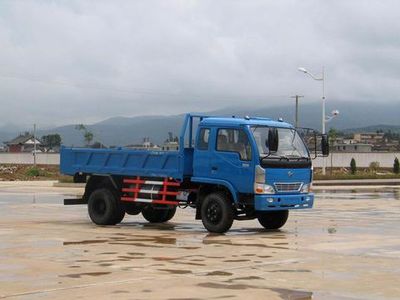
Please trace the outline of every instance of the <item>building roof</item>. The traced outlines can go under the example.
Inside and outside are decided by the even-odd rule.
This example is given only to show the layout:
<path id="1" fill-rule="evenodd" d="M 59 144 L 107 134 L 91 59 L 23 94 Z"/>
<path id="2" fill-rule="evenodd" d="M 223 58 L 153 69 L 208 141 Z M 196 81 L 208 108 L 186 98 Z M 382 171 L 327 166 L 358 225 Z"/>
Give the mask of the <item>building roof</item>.
<path id="1" fill-rule="evenodd" d="M 7 145 L 13 145 L 24 144 L 30 140 L 34 138 L 35 137 L 31 134 L 26 134 L 22 135 L 22 134 L 12 140 L 4 143 Z M 39 140 L 36 137 L 38 144 L 41 144 Z"/>

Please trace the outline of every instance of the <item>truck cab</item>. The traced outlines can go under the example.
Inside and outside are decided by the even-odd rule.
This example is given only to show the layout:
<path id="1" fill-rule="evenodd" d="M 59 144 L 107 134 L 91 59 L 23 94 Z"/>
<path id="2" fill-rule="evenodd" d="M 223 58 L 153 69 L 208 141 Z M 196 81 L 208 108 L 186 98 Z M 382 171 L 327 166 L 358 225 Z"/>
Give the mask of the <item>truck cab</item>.
<path id="1" fill-rule="evenodd" d="M 311 194 L 312 167 L 310 153 L 303 139 L 293 126 L 287 123 L 264 118 L 211 118 L 202 119 L 199 124 L 195 140 L 192 182 L 218 184 L 228 189 L 238 210 L 242 212 L 242 218 L 264 217 L 270 219 L 281 217 L 281 223 L 286 222 L 288 209 L 312 208 L 315 195 Z"/>

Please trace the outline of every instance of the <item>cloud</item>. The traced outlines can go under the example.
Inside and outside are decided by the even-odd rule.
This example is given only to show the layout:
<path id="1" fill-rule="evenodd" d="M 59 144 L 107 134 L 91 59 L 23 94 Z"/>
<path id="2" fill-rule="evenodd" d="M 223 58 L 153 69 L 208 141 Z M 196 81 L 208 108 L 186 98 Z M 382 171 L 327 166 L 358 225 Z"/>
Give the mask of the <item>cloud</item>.
<path id="1" fill-rule="evenodd" d="M 400 22 L 397 17 L 400 5 L 395 1 L 316 1 L 72 1 L 4 1 L 0 2 L 0 124 L 10 122 L 47 124 L 86 123 L 117 115 L 165 114 L 218 109 L 227 106 L 256 105 L 263 106 L 273 104 L 292 103 L 291 94 L 305 94 L 305 101 L 314 101 L 320 97 L 321 84 L 298 72 L 296 67 L 303 66 L 318 74 L 324 64 L 326 71 L 327 100 L 331 101 L 351 99 L 361 101 L 399 101 L 400 43 L 397 36 L 400 29 Z"/>

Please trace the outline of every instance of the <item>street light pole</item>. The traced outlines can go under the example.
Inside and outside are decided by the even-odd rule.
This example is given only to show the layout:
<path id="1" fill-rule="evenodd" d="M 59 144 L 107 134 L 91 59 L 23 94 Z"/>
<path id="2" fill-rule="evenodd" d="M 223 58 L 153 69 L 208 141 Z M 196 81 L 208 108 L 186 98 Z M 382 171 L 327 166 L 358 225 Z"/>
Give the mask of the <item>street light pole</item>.
<path id="1" fill-rule="evenodd" d="M 295 98 L 296 99 L 295 102 L 295 127 L 298 128 L 299 126 L 299 120 L 298 116 L 299 108 L 298 110 L 299 106 L 299 98 L 301 98 L 305 96 L 295 95 L 295 96 L 291 96 L 291 98 Z"/>
<path id="2" fill-rule="evenodd" d="M 315 80 L 320 81 L 322 81 L 322 134 L 325 134 L 326 132 L 325 125 L 326 121 L 325 108 L 325 71 L 323 66 L 322 69 L 322 73 L 321 77 L 317 77 L 315 76 L 304 68 L 298 68 L 298 70 L 306 74 L 307 74 Z M 322 174 L 325 175 L 326 173 L 325 159 L 322 159 Z"/>
<path id="3" fill-rule="evenodd" d="M 33 153 L 34 159 L 34 167 L 36 167 L 36 124 L 34 124 L 33 136 L 34 142 L 34 149 Z"/>
<path id="4" fill-rule="evenodd" d="M 325 115 L 326 117 L 325 110 L 325 76 L 324 67 L 322 67 L 322 75 L 321 79 L 322 83 L 322 134 L 325 134 L 326 132 L 326 127 L 325 129 L 326 122 Z M 325 165 L 324 163 L 323 173 L 325 176 Z"/>

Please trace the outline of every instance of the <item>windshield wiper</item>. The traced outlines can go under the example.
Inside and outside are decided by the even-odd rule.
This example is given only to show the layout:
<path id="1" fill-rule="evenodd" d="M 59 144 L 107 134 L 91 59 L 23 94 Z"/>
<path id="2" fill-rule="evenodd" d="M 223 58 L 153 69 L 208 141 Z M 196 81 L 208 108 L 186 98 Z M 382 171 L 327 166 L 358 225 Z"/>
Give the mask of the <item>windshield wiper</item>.
<path id="1" fill-rule="evenodd" d="M 288 155 L 285 157 L 292 159 L 303 160 L 301 159 L 309 160 L 309 157 L 305 156 L 289 155 Z"/>
<path id="2" fill-rule="evenodd" d="M 260 158 L 260 161 L 262 161 L 267 158 L 280 159 L 280 157 L 275 155 L 273 156 L 271 156 L 272 153 L 271 152 L 266 155 Z"/>

